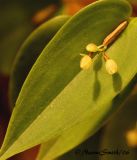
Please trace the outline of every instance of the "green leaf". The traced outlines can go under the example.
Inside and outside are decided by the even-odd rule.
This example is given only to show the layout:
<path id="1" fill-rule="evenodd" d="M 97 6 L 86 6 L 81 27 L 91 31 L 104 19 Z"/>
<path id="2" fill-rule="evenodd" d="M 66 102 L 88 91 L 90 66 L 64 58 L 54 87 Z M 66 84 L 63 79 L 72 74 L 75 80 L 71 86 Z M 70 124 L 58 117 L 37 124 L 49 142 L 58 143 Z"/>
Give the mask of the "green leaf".
<path id="1" fill-rule="evenodd" d="M 95 135 L 91 137 L 87 140 L 72 150 L 62 156 L 57 159 L 61 160 L 65 160 L 69 159 L 71 160 L 75 160 L 77 159 L 82 160 L 84 159 L 89 160 L 93 159 L 94 160 L 98 160 L 98 155 L 96 154 L 92 155 L 87 153 L 93 151 L 97 151 L 99 150 L 99 146 L 102 133 L 102 130 L 100 130 L 100 131 L 95 134 Z"/>
<path id="2" fill-rule="evenodd" d="M 96 134 L 78 146 L 72 150 L 62 156 L 57 159 L 62 160 L 68 160 L 66 159 L 74 160 L 78 159 L 81 160 L 85 159 L 87 160 L 91 160 L 91 158 L 95 160 L 98 160 L 98 155 L 89 155 L 85 153 L 87 152 L 94 151 L 98 151 L 99 149 L 99 147 L 101 135 L 102 132 L 97 132 Z M 75 127 L 72 131 L 73 132 L 67 132 L 67 130 L 65 135 L 63 132 L 63 136 L 61 136 L 56 139 L 51 140 L 51 141 L 41 145 L 41 147 L 39 153 L 37 157 L 37 160 L 44 160 L 48 159 L 49 152 L 51 155 L 51 151 L 54 155 L 51 157 L 55 157 L 61 155 L 61 152 L 64 150 L 66 153 L 66 148 L 71 141 L 71 140 L 75 140 L 74 141 L 76 140 L 71 138 L 74 137 L 79 136 L 80 130 L 75 135 L 74 131 Z M 54 153 L 53 151 L 54 149 Z M 57 148 L 58 147 L 60 148 Z"/>
<path id="3" fill-rule="evenodd" d="M 23 84 L 31 68 L 41 52 L 42 52 L 43 49 L 53 37 L 55 34 L 67 20 L 68 20 L 69 16 L 58 16 L 46 22 L 39 27 L 33 32 L 31 34 L 24 43 L 19 50 L 16 58 L 14 64 L 10 78 L 10 99 L 11 107 L 14 107 L 16 100 Z"/>
<path id="4" fill-rule="evenodd" d="M 137 158 L 137 154 L 136 149 L 129 146 L 126 138 L 126 134 L 131 130 L 134 130 L 136 126 L 136 124 L 137 118 L 136 120 L 137 114 L 137 94 L 132 96 L 131 96 L 122 107 L 120 111 L 113 117 L 106 127 L 102 139 L 101 150 L 107 149 L 107 151 L 115 150 L 118 149 L 119 151 L 122 150 L 129 151 L 129 154 L 125 155 L 108 155 L 102 156 L 101 160 L 107 160 L 105 159 L 113 160 L 117 159 L 118 160 L 136 160 Z"/>
<path id="5" fill-rule="evenodd" d="M 41 54 L 32 68 L 22 88 L 16 103 L 10 122 L 4 143 L 1 152 L 1 160 L 5 159 L 15 154 L 23 151 L 33 146 L 56 138 L 62 135 L 65 131 L 69 133 L 74 128 L 74 132 L 81 131 L 74 142 L 66 149 L 69 149 L 77 145 L 83 141 L 96 131 L 107 118 L 114 109 L 111 106 L 115 97 L 119 94 L 120 91 L 124 90 L 136 73 L 136 53 L 135 55 L 136 47 L 135 42 L 137 41 L 135 20 L 131 22 L 125 32 L 108 51 L 111 57 L 118 63 L 119 69 L 119 73 L 112 77 L 106 73 L 103 61 L 101 64 L 101 57 L 96 57 L 93 68 L 87 71 L 80 70 L 79 63 L 81 58 L 79 54 L 85 51 L 85 47 L 88 43 L 93 42 L 99 45 L 107 35 L 119 25 L 119 24 L 130 16 L 131 12 L 130 6 L 127 1 L 123 0 L 116 1 L 114 0 L 101 0 L 89 6 L 82 10 L 70 19 L 59 31 L 46 47 Z M 125 42 L 130 39 L 129 45 L 125 46 Z M 129 65 L 126 65 L 128 60 Z"/>
<path id="6" fill-rule="evenodd" d="M 46 143 L 41 145 L 40 151 L 38 155 L 37 160 L 44 160 L 53 159 L 62 155 L 67 152 L 82 141 L 82 140 L 86 138 L 87 139 L 90 135 L 94 135 L 95 132 L 102 126 L 102 122 L 97 122 L 96 126 L 91 126 L 92 125 L 94 125 L 94 122 L 91 125 L 92 122 L 91 119 L 86 119 L 82 122 L 76 125 L 70 129 L 63 132 L 60 136 L 55 139 L 53 139 L 49 142 Z M 114 98 L 114 100 L 112 104 L 109 105 L 111 106 L 103 106 L 104 108 L 107 107 L 111 108 L 111 109 L 104 118 L 105 119 L 108 115 L 113 113 L 120 105 L 125 99 L 128 95 L 134 86 L 136 82 L 136 78 L 134 78 L 128 87 L 120 94 Z M 95 121 L 100 119 L 100 110 L 97 111 L 95 111 L 94 120 Z M 95 149 L 95 146 L 91 147 Z M 95 116 L 98 116 L 96 119 Z M 93 158 L 98 158 L 96 157 L 95 157 Z M 91 129 L 90 126 L 92 127 Z"/>

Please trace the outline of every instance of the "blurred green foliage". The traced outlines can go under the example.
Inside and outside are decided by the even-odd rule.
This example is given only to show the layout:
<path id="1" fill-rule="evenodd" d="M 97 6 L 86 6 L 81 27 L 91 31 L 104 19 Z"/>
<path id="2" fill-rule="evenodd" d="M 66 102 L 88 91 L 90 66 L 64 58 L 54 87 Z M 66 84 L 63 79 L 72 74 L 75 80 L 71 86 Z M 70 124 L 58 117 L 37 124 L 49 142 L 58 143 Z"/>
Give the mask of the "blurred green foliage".
<path id="1" fill-rule="evenodd" d="M 0 24 L 0 73 L 2 73 L 8 75 L 10 72 L 12 64 L 18 49 L 28 35 L 28 34 L 38 25 L 33 23 L 32 19 L 36 12 L 37 12 L 50 4 L 55 3 L 58 5 L 59 3 L 59 1 L 55 0 L 41 0 L 40 2 L 36 0 L 22 0 L 24 1 L 18 0 L 12 0 L 14 1 L 6 0 L 1 0 L 0 3 L 0 17 L 1 15 Z"/>

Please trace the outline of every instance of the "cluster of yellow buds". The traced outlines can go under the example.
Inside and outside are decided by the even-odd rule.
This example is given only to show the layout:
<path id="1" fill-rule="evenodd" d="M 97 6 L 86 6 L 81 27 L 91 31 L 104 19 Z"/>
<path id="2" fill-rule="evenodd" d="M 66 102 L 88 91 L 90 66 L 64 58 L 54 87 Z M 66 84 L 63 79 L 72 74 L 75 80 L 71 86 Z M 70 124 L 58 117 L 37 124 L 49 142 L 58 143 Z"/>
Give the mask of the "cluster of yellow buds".
<path id="1" fill-rule="evenodd" d="M 107 72 L 111 75 L 112 75 L 118 72 L 118 68 L 117 64 L 114 60 L 109 58 L 108 55 L 105 54 L 105 50 L 106 50 L 108 45 L 114 41 L 117 37 L 126 27 L 128 23 L 129 22 L 125 21 L 123 22 L 112 32 L 105 38 L 102 44 L 102 45 L 97 46 L 96 44 L 92 43 L 91 43 L 86 46 L 86 50 L 89 52 L 89 55 L 84 54 L 80 54 L 83 56 L 80 62 L 80 67 L 85 70 L 89 69 L 92 65 L 92 62 L 93 56 L 91 56 L 95 53 L 102 53 L 105 61 L 105 67 Z"/>
<path id="2" fill-rule="evenodd" d="M 98 46 L 93 43 L 91 43 L 87 45 L 86 48 L 87 51 L 90 52 L 90 54 L 88 55 L 80 54 L 83 56 L 80 62 L 80 67 L 85 70 L 89 69 L 92 65 L 92 58 L 91 54 L 92 55 L 91 53 L 102 52 L 104 52 L 105 51 L 107 47 L 103 45 Z M 116 62 L 108 57 L 106 54 L 103 54 L 103 56 L 105 60 L 106 71 L 110 74 L 112 75 L 116 73 L 118 70 L 118 68 Z"/>

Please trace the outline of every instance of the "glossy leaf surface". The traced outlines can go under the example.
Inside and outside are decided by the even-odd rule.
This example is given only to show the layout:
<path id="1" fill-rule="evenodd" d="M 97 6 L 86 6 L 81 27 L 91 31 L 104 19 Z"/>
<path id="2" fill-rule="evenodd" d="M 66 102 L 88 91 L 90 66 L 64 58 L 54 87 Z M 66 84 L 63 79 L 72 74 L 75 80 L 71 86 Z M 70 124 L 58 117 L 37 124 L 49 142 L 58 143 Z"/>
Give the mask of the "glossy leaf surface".
<path id="1" fill-rule="evenodd" d="M 46 22 L 39 27 L 33 32 L 31 34 L 24 43 L 18 52 L 17 56 L 15 60 L 13 68 L 11 73 L 10 80 L 10 98 L 11 106 L 14 107 L 16 100 L 23 84 L 31 68 L 40 54 L 44 48 L 53 37 L 56 33 L 61 27 L 69 18 L 69 16 L 58 16 Z"/>

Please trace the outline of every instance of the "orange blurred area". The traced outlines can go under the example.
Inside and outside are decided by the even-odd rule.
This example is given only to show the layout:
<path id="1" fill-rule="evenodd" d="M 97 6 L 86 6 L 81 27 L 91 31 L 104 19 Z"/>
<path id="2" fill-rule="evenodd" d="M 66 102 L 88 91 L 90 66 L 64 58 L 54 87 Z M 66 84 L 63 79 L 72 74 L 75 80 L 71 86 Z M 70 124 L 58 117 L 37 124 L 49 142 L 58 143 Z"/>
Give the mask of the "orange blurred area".
<path id="1" fill-rule="evenodd" d="M 49 5 L 49 6 L 42 9 L 36 13 L 35 14 L 33 18 L 32 17 L 32 21 L 36 24 L 40 24 L 51 17 L 56 11 L 57 10 L 57 6 L 53 4 L 51 5 Z"/>
<path id="2" fill-rule="evenodd" d="M 127 143 L 129 147 L 133 147 L 133 148 L 137 147 L 137 128 L 134 129 L 129 131 L 128 131 L 126 135 L 127 141 Z"/>
<path id="3" fill-rule="evenodd" d="M 83 0 L 85 1 L 81 0 L 62 0 L 65 5 L 64 9 L 65 8 L 64 10 L 66 11 L 64 12 L 70 15 L 72 15 L 79 11 L 80 9 L 91 3 L 95 1 L 96 0 Z"/>
<path id="4" fill-rule="evenodd" d="M 9 159 L 10 160 L 35 160 L 36 157 L 39 149 L 39 146 L 35 146 L 37 147 L 34 147 L 24 152 L 18 154 Z"/>

